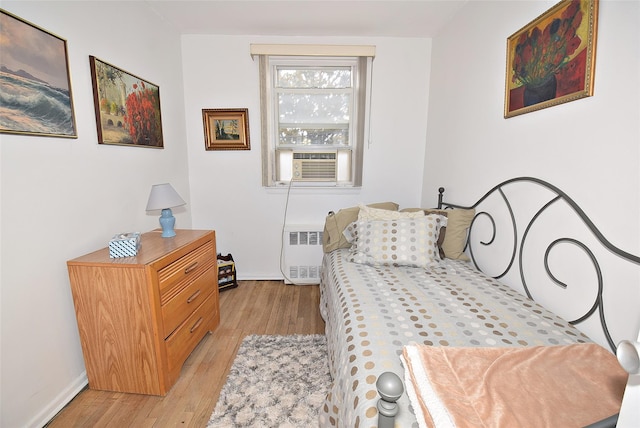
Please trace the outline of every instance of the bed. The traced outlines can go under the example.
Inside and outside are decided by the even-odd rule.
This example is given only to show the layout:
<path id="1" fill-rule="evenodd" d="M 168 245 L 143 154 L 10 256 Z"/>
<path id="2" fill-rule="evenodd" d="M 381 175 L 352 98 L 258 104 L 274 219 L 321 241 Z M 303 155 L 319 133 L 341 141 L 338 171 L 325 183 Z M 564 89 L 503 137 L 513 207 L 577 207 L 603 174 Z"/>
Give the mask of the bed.
<path id="1" fill-rule="evenodd" d="M 421 392 L 411 388 L 397 399 L 380 400 L 379 381 L 389 373 L 408 381 L 408 353 L 416 350 L 458 352 L 493 352 L 503 358 L 506 353 L 537 351 L 546 352 L 541 361 L 549 361 L 548 351 L 584 352 L 589 346 L 605 350 L 574 325 L 597 320 L 603 336 L 599 340 L 615 351 L 615 342 L 609 330 L 603 304 L 604 277 L 598 253 L 590 249 L 597 245 L 626 264 L 636 267 L 640 258 L 611 245 L 571 198 L 553 185 L 535 178 L 519 177 L 500 183 L 472 205 L 457 205 L 444 201 L 444 188 L 439 188 L 438 207 L 434 210 L 404 209 L 391 202 L 342 209 L 327 216 L 323 240 L 325 252 L 322 263 L 320 310 L 325 321 L 332 384 L 320 413 L 320 426 L 357 427 L 379 427 L 380 403 L 393 405 L 390 422 L 397 427 L 433 426 L 424 424 L 424 412 L 417 408 Z M 576 427 L 611 418 L 622 399 L 627 374 L 619 367 L 606 366 L 616 357 L 608 351 L 590 363 L 607 368 L 607 404 L 589 405 L 586 419 L 576 419 Z M 559 297 L 551 291 L 551 305 L 534 302 L 535 283 L 552 281 L 565 294 L 574 287 L 563 270 L 562 258 L 568 257 L 589 263 L 578 275 L 578 280 L 595 290 L 578 292 L 578 303 L 558 302 Z M 482 272 L 489 257 L 499 257 L 504 260 L 497 272 Z M 574 217 L 581 226 L 558 218 Z M 577 232 L 588 235 L 583 240 L 573 237 Z M 570 360 L 564 354 L 555 356 L 559 361 Z M 393 231 L 394 245 L 390 244 L 390 227 Z M 566 313 L 555 308 L 570 307 Z M 585 281 L 583 274 L 596 277 Z M 470 361 L 468 353 L 460 361 Z M 568 298 L 577 299 L 574 291 Z"/>

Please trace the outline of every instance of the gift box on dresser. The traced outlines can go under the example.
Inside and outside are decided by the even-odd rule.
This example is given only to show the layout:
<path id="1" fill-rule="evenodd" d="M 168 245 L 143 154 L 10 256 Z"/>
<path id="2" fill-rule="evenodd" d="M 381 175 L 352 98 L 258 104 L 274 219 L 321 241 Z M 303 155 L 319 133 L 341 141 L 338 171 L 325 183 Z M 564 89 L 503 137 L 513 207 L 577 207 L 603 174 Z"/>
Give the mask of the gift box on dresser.
<path id="1" fill-rule="evenodd" d="M 137 255 L 137 253 L 140 247 L 140 232 L 131 232 L 129 233 L 123 233 L 115 235 L 109 242 L 109 254 L 110 258 L 129 257 Z"/>

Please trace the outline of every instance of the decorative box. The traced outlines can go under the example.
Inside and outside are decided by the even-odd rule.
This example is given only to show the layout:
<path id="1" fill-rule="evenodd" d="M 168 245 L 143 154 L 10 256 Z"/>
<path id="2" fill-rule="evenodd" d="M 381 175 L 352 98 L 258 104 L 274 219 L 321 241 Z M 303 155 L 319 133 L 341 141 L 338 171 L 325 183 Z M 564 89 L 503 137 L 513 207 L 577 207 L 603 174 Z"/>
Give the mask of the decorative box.
<path id="1" fill-rule="evenodd" d="M 131 232 L 129 233 L 116 234 L 109 242 L 109 254 L 110 258 L 128 257 L 136 255 L 140 247 L 140 232 Z"/>

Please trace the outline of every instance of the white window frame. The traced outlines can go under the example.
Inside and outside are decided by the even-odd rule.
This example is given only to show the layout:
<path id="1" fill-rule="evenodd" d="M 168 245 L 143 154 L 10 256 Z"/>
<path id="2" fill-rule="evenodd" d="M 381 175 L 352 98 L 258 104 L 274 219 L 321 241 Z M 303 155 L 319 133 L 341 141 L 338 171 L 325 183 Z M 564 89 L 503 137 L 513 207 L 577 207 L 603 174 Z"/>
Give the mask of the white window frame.
<path id="1" fill-rule="evenodd" d="M 364 143 L 368 126 L 369 99 L 372 63 L 375 48 L 370 46 L 363 47 L 353 46 L 283 45 L 251 45 L 252 54 L 259 55 L 260 62 L 262 158 L 262 185 L 269 188 L 289 186 L 302 187 L 332 187 L 345 188 L 362 187 L 362 168 Z M 327 146 L 315 146 L 311 145 L 295 146 L 279 145 L 278 125 L 277 92 L 274 88 L 276 67 L 283 65 L 316 67 L 321 66 L 333 67 L 348 66 L 352 68 L 352 92 L 349 125 L 349 144 L 344 146 L 331 146 L 330 150 L 335 151 L 338 164 L 337 180 L 333 181 L 308 179 L 304 181 L 290 180 L 293 176 L 291 169 L 292 152 L 286 151 L 293 148 L 297 152 L 327 152 Z"/>

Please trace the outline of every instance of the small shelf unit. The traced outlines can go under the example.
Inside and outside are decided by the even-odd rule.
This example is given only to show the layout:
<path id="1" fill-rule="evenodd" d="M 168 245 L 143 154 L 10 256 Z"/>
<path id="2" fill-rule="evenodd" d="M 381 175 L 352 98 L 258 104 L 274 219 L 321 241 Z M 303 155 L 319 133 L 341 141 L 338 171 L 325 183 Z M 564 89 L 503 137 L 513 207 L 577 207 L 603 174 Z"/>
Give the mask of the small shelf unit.
<path id="1" fill-rule="evenodd" d="M 237 279 L 235 263 L 231 254 L 224 256 L 220 254 L 217 254 L 218 272 L 218 287 L 219 291 L 237 287 L 238 286 Z"/>

